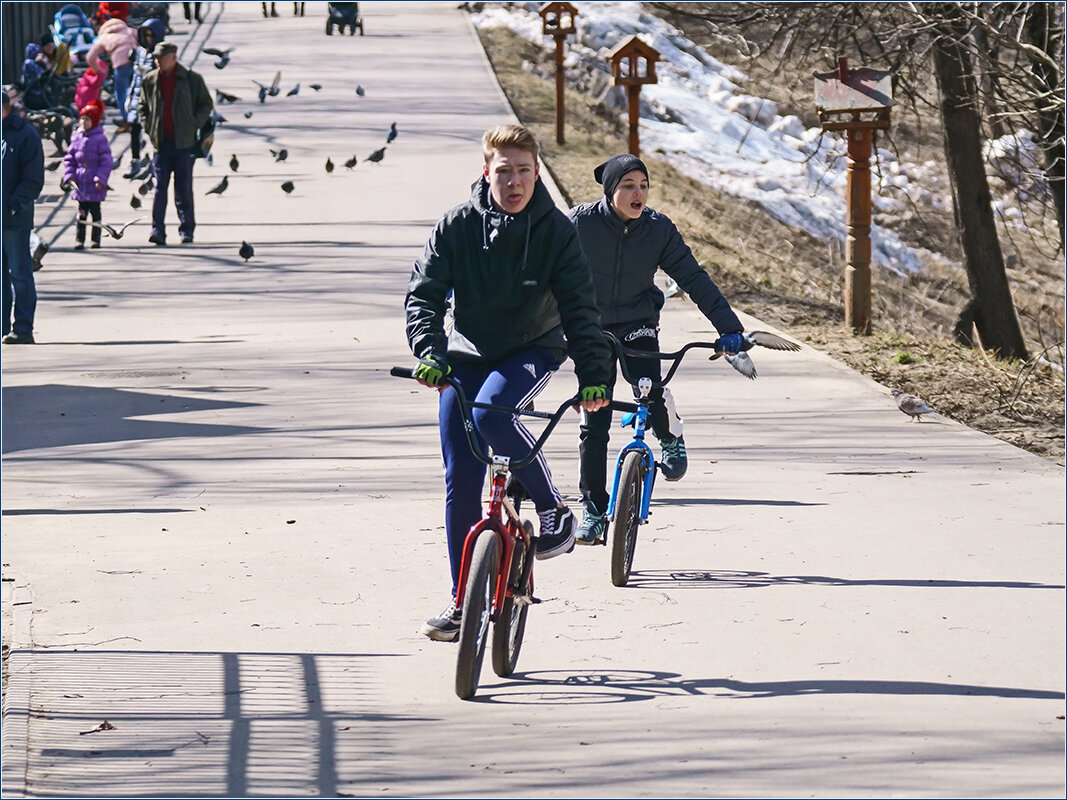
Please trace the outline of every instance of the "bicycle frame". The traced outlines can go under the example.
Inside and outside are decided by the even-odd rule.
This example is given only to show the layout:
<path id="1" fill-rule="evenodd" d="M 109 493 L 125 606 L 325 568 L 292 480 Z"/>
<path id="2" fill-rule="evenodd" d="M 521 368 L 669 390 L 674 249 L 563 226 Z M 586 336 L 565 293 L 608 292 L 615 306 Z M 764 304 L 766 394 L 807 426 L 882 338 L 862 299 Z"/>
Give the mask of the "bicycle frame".
<path id="1" fill-rule="evenodd" d="M 607 510 L 608 519 L 614 520 L 623 463 L 628 454 L 635 451 L 641 454 L 643 466 L 645 470 L 639 514 L 641 525 L 647 522 L 651 497 L 655 480 L 655 459 L 652 450 L 644 440 L 649 412 L 649 401 L 648 396 L 651 391 L 652 383 L 647 377 L 639 380 L 639 389 L 641 393 L 633 421 L 634 431 L 633 438 L 620 451 L 617 457 L 612 487 Z"/>

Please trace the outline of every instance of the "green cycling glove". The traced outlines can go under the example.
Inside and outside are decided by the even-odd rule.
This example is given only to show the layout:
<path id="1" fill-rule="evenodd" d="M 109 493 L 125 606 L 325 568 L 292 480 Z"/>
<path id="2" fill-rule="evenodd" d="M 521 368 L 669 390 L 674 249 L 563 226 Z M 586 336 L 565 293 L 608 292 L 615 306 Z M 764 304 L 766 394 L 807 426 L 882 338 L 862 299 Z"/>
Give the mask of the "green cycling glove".
<path id="1" fill-rule="evenodd" d="M 414 378 L 439 387 L 447 376 L 451 374 L 451 369 L 444 357 L 436 354 L 428 354 L 422 358 L 412 372 Z"/>
<path id="2" fill-rule="evenodd" d="M 580 397 L 582 402 L 594 401 L 596 400 L 607 399 L 607 386 L 602 384 L 600 385 L 583 387 L 580 391 Z"/>

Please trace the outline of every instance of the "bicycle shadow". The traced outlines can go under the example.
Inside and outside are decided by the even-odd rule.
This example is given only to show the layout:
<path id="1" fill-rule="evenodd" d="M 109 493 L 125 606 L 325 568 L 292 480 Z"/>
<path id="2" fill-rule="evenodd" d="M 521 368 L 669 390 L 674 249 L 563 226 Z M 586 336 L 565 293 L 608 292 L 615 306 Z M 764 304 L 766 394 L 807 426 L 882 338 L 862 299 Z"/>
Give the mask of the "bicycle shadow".
<path id="1" fill-rule="evenodd" d="M 755 699 L 822 695 L 974 696 L 1016 699 L 1061 700 L 1066 696 L 1063 692 L 1036 689 L 939 682 L 889 680 L 800 680 L 749 682 L 727 678 L 684 678 L 680 673 L 648 670 L 569 671 L 565 670 L 543 670 L 513 674 L 506 682 L 481 686 L 478 695 L 469 701 L 505 705 L 548 704 L 563 705 L 635 702 L 673 696 L 701 696 L 734 699 Z"/>
<path id="2" fill-rule="evenodd" d="M 886 578 L 850 579 L 817 575 L 773 575 L 765 572 L 733 570 L 635 570 L 630 575 L 626 588 L 641 589 L 672 589 L 687 588 L 710 589 L 763 588 L 772 586 L 795 585 L 821 586 L 862 587 L 967 588 L 1053 589 L 1062 590 L 1066 586 L 1025 581 L 976 581 L 937 579 L 892 579 Z"/>

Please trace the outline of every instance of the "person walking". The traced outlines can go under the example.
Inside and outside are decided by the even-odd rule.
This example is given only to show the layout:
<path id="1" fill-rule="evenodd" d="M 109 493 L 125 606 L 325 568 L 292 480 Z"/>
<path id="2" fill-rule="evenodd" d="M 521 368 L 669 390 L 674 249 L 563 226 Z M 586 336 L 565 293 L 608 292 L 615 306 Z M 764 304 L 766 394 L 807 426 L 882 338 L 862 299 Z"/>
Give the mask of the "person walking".
<path id="1" fill-rule="evenodd" d="M 34 222 L 34 205 L 44 185 L 44 155 L 40 135 L 18 114 L 13 112 L 12 100 L 6 91 L 2 91 L 2 143 L 0 149 L 2 164 L 2 281 L 3 323 L 2 344 L 35 344 L 33 333 L 37 299 L 29 241 Z"/>
<path id="2" fill-rule="evenodd" d="M 179 221 L 179 232 L 182 244 L 193 243 L 196 226 L 192 177 L 197 133 L 209 119 L 214 106 L 203 77 L 178 63 L 177 46 L 169 41 L 157 43 L 153 52 L 158 68 L 144 76 L 138 110 L 139 119 L 155 150 L 154 163 L 155 193 L 152 212 L 152 230 L 148 241 L 158 246 L 166 245 L 165 218 L 169 189 L 172 176 L 174 180 L 174 201 Z"/>
<path id="3" fill-rule="evenodd" d="M 649 177 L 647 166 L 635 155 L 623 154 L 611 157 L 594 170 L 594 179 L 605 188 L 602 199 L 576 206 L 567 213 L 576 228 L 592 272 L 603 327 L 614 334 L 627 349 L 659 352 L 659 316 L 665 297 L 653 280 L 660 268 L 686 292 L 715 327 L 727 352 L 738 352 L 742 345 L 742 324 L 714 282 L 696 260 L 672 221 L 667 216 L 648 207 Z M 582 413 L 580 440 L 581 490 L 584 515 L 576 536 L 579 544 L 594 544 L 604 535 L 607 525 L 607 453 L 612 415 L 610 409 Z M 661 361 L 652 358 L 630 357 L 626 362 L 629 373 L 654 380 L 649 413 L 651 429 L 662 445 L 660 467 L 667 481 L 682 479 L 688 467 L 683 435 L 683 422 L 676 412 L 670 390 L 656 386 L 661 378 Z M 614 361 L 608 387 L 616 381 Z"/>
<path id="4" fill-rule="evenodd" d="M 443 612 L 426 622 L 421 632 L 437 641 L 453 641 L 459 632 L 460 612 L 455 599 L 464 539 L 481 514 L 481 495 L 486 468 L 471 452 L 455 391 L 447 386 L 450 378 L 458 378 L 470 400 L 520 409 L 533 400 L 569 354 L 574 359 L 582 407 L 591 412 L 606 405 L 610 350 L 600 330 L 590 272 L 575 230 L 557 208 L 539 177 L 539 144 L 524 126 L 505 125 L 486 131 L 482 138 L 484 165 L 468 201 L 443 215 L 414 266 L 405 303 L 407 336 L 411 352 L 419 361 L 412 374 L 421 385 L 438 388 L 440 440 L 445 468 L 445 524 L 452 585 L 450 601 Z M 575 519 L 553 483 L 544 454 L 514 473 L 535 505 L 541 523 L 535 557 L 545 560 L 571 551 L 574 545 Z M 522 457 L 535 440 L 516 415 L 474 409 L 475 436 L 495 452 Z M 454 323 L 446 334 L 446 307 L 451 303 Z"/>
<path id="5" fill-rule="evenodd" d="M 121 118 L 116 134 L 129 132 L 130 128 L 124 114 L 127 93 L 131 82 L 134 68 L 130 55 L 138 48 L 136 32 L 126 24 L 125 18 L 113 17 L 102 23 L 97 38 L 87 54 L 87 62 L 94 65 L 103 53 L 107 53 L 112 69 L 115 102 Z"/>
<path id="6" fill-rule="evenodd" d="M 74 135 L 63 160 L 64 172 L 61 185 L 65 188 L 73 186 L 73 198 L 78 204 L 75 250 L 84 249 L 87 218 L 91 215 L 93 221 L 99 223 L 101 219 L 101 203 L 106 199 L 108 183 L 113 166 L 113 160 L 108 140 L 101 123 L 104 111 L 104 104 L 98 100 L 79 110 L 79 129 Z M 101 228 L 93 225 L 91 238 L 93 250 L 101 246 Z"/>
<path id="7" fill-rule="evenodd" d="M 141 157 L 142 128 L 138 111 L 144 76 L 156 67 L 153 52 L 155 45 L 164 40 L 166 27 L 160 19 L 152 17 L 146 20 L 140 25 L 137 32 L 138 46 L 132 58 L 134 66 L 133 76 L 127 96 L 124 112 L 130 127 L 131 142 L 130 146 L 131 162 L 128 172 L 122 176 L 129 179 L 136 178 L 147 164 Z"/>

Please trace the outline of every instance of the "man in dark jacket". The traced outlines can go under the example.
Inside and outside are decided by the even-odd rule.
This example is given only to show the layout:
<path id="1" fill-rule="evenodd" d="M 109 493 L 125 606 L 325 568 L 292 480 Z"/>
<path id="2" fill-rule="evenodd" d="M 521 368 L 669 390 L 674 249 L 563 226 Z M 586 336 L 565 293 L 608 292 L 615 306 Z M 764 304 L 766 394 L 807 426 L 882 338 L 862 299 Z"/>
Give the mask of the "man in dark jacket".
<path id="1" fill-rule="evenodd" d="M 743 326 L 715 284 L 694 257 L 670 218 L 647 207 L 649 179 L 647 166 L 633 154 L 615 155 L 596 168 L 593 176 L 604 188 L 604 198 L 574 207 L 569 213 L 590 263 L 603 324 L 629 349 L 658 352 L 659 315 L 665 298 L 654 282 L 655 271 L 662 268 L 692 299 L 717 330 L 727 353 L 741 349 Z M 576 537 L 580 544 L 594 544 L 606 534 L 607 518 L 606 466 L 611 410 L 582 414 L 580 457 L 584 515 Z M 682 429 L 682 421 L 675 411 L 669 389 L 659 387 L 661 362 L 657 359 L 636 357 L 626 359 L 628 371 L 638 377 L 650 377 L 654 383 L 649 411 L 651 427 L 664 449 L 659 465 L 667 481 L 679 480 L 688 468 Z M 616 380 L 613 371 L 608 386 Z"/>
<path id="2" fill-rule="evenodd" d="M 583 408 L 591 412 L 607 404 L 606 380 L 610 371 L 610 350 L 601 334 L 590 272 L 576 233 L 539 179 L 538 144 L 527 128 L 507 124 L 487 131 L 483 137 L 484 175 L 473 185 L 470 201 L 449 211 L 438 223 L 414 268 L 406 300 L 407 332 L 410 348 L 419 361 L 412 374 L 422 384 L 440 389 L 439 423 L 446 482 L 445 524 L 452 578 L 452 596 L 446 611 L 426 622 L 421 632 L 437 641 L 455 640 L 461 619 L 455 597 L 464 540 L 472 525 L 480 519 L 485 466 L 472 455 L 454 390 L 446 388 L 451 377 L 458 378 L 470 400 L 520 409 L 533 400 L 568 354 L 574 359 Z M 535 505 L 540 521 L 536 558 L 547 559 L 570 551 L 574 545 L 575 517 L 563 503 L 543 456 L 515 473 Z M 475 411 L 475 433 L 496 453 L 524 457 L 535 439 L 513 414 Z M 450 296 L 454 315 L 453 329 L 446 335 L 445 315 Z"/>
<path id="3" fill-rule="evenodd" d="M 2 211 L 3 325 L 2 344 L 33 344 L 34 319 L 37 299 L 29 241 L 34 222 L 34 204 L 44 186 L 44 160 L 42 143 L 38 134 L 19 114 L 13 113 L 11 99 L 6 91 L 2 91 L 2 171 L 3 193 Z"/>
<path id="4" fill-rule="evenodd" d="M 210 118 L 214 105 L 202 76 L 177 63 L 177 45 L 164 41 L 157 44 L 153 52 L 158 68 L 144 76 L 138 108 L 138 117 L 156 152 L 154 162 L 155 194 L 152 213 L 153 219 L 149 242 L 161 246 L 166 244 L 165 218 L 170 180 L 174 176 L 174 195 L 182 244 L 192 243 L 195 227 L 192 175 L 196 137 L 199 131 Z"/>

